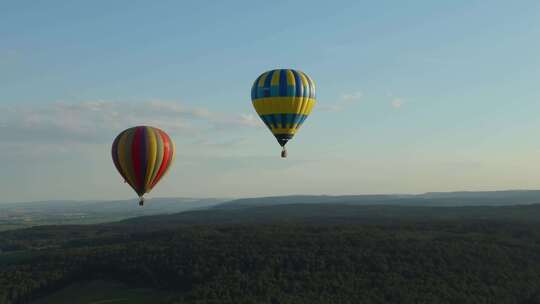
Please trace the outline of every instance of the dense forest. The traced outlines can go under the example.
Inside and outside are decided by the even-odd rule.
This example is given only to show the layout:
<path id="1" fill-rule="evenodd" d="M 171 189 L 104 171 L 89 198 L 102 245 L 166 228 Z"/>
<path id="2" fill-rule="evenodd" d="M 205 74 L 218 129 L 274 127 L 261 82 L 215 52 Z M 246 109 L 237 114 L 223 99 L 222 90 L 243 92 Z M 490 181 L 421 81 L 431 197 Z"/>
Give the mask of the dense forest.
<path id="1" fill-rule="evenodd" d="M 221 209 L 189 212 L 166 216 L 143 217 L 111 224 L 70 226 L 43 226 L 0 233 L 0 303 L 30 303 L 78 282 L 96 280 L 114 280 L 130 286 L 151 288 L 168 293 L 158 301 L 165 303 L 528 303 L 540 303 L 540 221 L 524 215 L 537 211 L 540 206 L 490 207 L 463 208 L 377 207 L 333 205 L 279 206 L 225 210 Z"/>

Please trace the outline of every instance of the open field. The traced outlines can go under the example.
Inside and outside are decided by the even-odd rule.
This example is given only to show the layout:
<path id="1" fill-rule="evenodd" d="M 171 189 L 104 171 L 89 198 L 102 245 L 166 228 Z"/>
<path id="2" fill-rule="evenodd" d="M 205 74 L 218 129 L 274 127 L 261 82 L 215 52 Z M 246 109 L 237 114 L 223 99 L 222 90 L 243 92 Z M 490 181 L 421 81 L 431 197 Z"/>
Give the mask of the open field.
<path id="1" fill-rule="evenodd" d="M 71 285 L 46 297 L 31 303 L 36 304 L 46 304 L 50 303 L 61 304 L 119 304 L 160 303 L 165 302 L 172 294 L 149 288 L 131 288 L 124 284 L 116 281 L 94 280 L 85 282 L 78 282 Z"/>

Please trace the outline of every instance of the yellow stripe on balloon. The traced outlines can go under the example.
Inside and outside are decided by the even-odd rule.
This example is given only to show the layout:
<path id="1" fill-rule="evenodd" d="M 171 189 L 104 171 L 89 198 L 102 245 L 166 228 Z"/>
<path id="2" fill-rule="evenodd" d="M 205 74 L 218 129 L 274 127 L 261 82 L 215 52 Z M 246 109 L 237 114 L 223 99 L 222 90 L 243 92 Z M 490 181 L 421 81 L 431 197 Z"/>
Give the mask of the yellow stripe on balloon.
<path id="1" fill-rule="evenodd" d="M 153 132 L 155 139 L 156 137 L 156 160 L 150 181 L 150 185 L 152 185 L 158 173 L 160 168 L 163 161 L 164 155 L 163 141 L 160 134 L 159 135 L 158 131 L 152 128 L 152 134 Z"/>
<path id="2" fill-rule="evenodd" d="M 295 101 L 294 107 L 296 108 L 295 113 L 302 114 L 303 114 L 304 103 L 307 102 L 304 98 L 305 97 L 295 97 Z"/>
<path id="3" fill-rule="evenodd" d="M 310 93 L 310 94 L 314 94 L 313 93 L 315 89 L 314 83 L 310 77 L 306 74 L 303 72 L 299 72 L 302 77 L 305 81 L 305 84 L 309 87 Z"/>
<path id="4" fill-rule="evenodd" d="M 296 84 L 295 78 L 293 72 L 290 70 L 286 70 L 287 81 L 287 85 L 289 86 L 293 86 L 293 88 Z"/>
<path id="5" fill-rule="evenodd" d="M 280 72 L 281 71 L 277 70 L 273 73 L 270 85 L 273 86 L 279 85 L 280 76 Z"/>
<path id="6" fill-rule="evenodd" d="M 262 88 L 260 87 L 264 87 L 264 84 L 266 79 L 268 75 L 268 72 L 267 72 L 263 74 L 260 78 L 258 82 L 257 87 Z"/>
<path id="7" fill-rule="evenodd" d="M 304 74 L 309 81 L 311 85 L 312 93 L 312 94 L 316 91 L 316 87 L 315 83 L 311 77 L 304 73 Z"/>
<path id="8" fill-rule="evenodd" d="M 157 152 L 157 148 L 156 137 L 152 129 L 153 128 L 146 127 L 147 145 L 147 164 L 145 180 L 145 192 L 150 191 L 149 187 L 151 180 L 152 174 L 154 170 L 154 167 L 156 163 Z"/>
<path id="9" fill-rule="evenodd" d="M 315 99 L 309 99 L 313 101 L 312 102 L 308 102 L 306 107 L 303 113 L 305 115 L 309 115 L 312 111 L 312 110 L 316 103 Z"/>
<path id="10" fill-rule="evenodd" d="M 298 73 L 301 79 L 304 92 L 307 90 L 308 92 L 309 93 L 305 95 L 309 96 L 310 94 L 310 88 L 308 80 L 302 72 L 300 72 Z M 309 108 L 309 103 L 308 101 L 309 97 L 303 97 L 302 104 L 300 110 L 301 113 L 306 113 L 308 106 Z"/>
<path id="11" fill-rule="evenodd" d="M 132 168 L 131 149 L 131 145 L 133 137 L 133 132 L 127 130 L 120 139 L 118 143 L 118 158 L 122 171 L 126 177 L 126 181 L 132 188 L 136 188 L 136 184 L 134 181 L 134 177 Z M 130 139 L 131 136 L 131 141 Z"/>
<path id="12" fill-rule="evenodd" d="M 296 132 L 296 128 L 272 128 L 270 129 L 273 134 L 295 134 Z"/>
<path id="13" fill-rule="evenodd" d="M 299 75 L 301 79 L 302 85 L 304 86 L 304 90 L 305 90 L 307 86 L 308 91 L 310 89 L 309 84 L 309 83 L 308 79 L 307 79 L 305 74 L 302 72 L 298 72 Z"/>
<path id="14" fill-rule="evenodd" d="M 256 110 L 259 115 L 278 114 L 278 113 L 289 114 L 299 114 L 308 115 L 311 111 L 313 107 L 316 102 L 315 99 L 296 97 L 297 98 L 287 97 L 270 97 L 266 98 L 262 98 L 254 100 L 253 104 Z"/>

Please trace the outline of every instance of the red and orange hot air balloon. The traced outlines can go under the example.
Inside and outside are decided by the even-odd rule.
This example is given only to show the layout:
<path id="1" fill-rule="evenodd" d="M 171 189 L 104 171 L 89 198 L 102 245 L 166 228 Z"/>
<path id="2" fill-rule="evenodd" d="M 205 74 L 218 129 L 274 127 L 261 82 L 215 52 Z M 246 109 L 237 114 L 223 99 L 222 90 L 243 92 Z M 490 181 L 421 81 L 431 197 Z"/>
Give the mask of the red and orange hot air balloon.
<path id="1" fill-rule="evenodd" d="M 118 135 L 114 141 L 112 147 L 112 157 L 115 166 L 126 183 L 130 185 L 138 195 L 140 199 L 139 203 L 142 207 L 144 201 L 143 195 L 150 192 L 166 173 L 170 167 L 175 157 L 175 145 L 169 136 L 163 131 L 157 128 L 148 126 L 137 126 L 125 130 Z"/>

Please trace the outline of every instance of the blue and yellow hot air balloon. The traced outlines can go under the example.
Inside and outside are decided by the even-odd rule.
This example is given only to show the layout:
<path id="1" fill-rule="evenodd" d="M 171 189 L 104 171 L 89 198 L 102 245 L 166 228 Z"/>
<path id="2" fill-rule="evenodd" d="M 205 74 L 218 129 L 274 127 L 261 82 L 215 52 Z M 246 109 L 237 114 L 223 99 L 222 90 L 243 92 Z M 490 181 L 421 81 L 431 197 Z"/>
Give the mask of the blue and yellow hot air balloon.
<path id="1" fill-rule="evenodd" d="M 315 85 L 312 79 L 307 75 L 301 71 L 290 69 L 275 69 L 261 74 L 255 81 L 252 87 L 251 96 L 253 105 L 259 116 L 276 138 L 278 142 L 283 148 L 282 153 L 282 157 L 287 157 L 285 146 L 290 139 L 291 140 L 312 110 L 316 102 L 315 95 Z"/>

